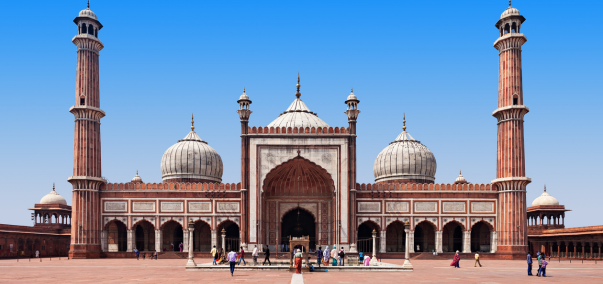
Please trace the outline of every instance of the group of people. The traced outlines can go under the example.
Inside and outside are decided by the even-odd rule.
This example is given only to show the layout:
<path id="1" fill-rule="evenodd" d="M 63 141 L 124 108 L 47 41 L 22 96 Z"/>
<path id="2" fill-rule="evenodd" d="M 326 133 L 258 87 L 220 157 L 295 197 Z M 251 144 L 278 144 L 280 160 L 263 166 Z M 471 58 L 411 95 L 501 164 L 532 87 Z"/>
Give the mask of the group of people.
<path id="1" fill-rule="evenodd" d="M 146 258 L 146 252 L 142 252 L 135 248 L 134 247 L 135 256 L 136 254 L 136 258 L 138 261 L 141 254 L 144 261 Z M 157 260 L 157 251 L 155 251 L 150 257 L 150 259 L 154 259 Z"/>
<path id="2" fill-rule="evenodd" d="M 323 252 L 322 247 L 318 248 L 315 253 L 316 255 L 318 267 L 320 267 L 321 263 L 326 266 L 328 266 L 331 259 L 332 259 L 332 266 L 337 266 L 339 261 L 340 266 L 345 266 L 345 252 L 343 246 L 338 252 L 334 245 L 332 251 L 327 246 Z"/>
<path id="3" fill-rule="evenodd" d="M 223 248 L 218 249 L 214 245 L 210 252 L 212 256 L 213 260 L 213 265 L 217 265 L 228 262 L 230 266 L 232 276 L 234 272 L 235 265 L 240 265 L 241 260 L 246 267 L 245 252 L 242 246 L 240 249 L 239 253 L 232 250 L 226 255 Z M 256 244 L 253 250 L 252 255 L 254 266 L 258 265 L 257 259 L 259 254 L 258 249 Z M 263 264 L 264 266 L 267 261 L 269 265 L 271 265 L 270 258 L 270 251 L 267 245 L 264 251 L 265 257 Z"/>
<path id="4" fill-rule="evenodd" d="M 543 253 L 537 252 L 537 258 L 539 269 L 538 267 L 537 275 L 538 277 L 543 276 L 541 277 L 546 277 L 546 267 L 548 263 L 545 258 L 545 253 Z M 528 253 L 527 257 L 528 271 L 528 275 L 530 276 L 534 275 L 532 273 L 532 265 L 533 261 L 532 257 L 530 253 Z"/>

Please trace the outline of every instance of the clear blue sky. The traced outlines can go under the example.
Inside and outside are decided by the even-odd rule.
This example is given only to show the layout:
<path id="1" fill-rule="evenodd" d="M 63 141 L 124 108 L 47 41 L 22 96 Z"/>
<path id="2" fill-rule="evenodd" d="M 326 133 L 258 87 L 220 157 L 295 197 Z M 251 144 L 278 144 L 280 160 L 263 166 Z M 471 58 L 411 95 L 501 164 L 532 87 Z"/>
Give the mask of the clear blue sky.
<path id="1" fill-rule="evenodd" d="M 352 85 L 361 103 L 358 124 L 358 182 L 374 182 L 373 163 L 378 153 L 402 131 L 402 112 L 406 112 L 408 131 L 433 151 L 438 163 L 436 183 L 452 183 L 461 169 L 469 182 L 486 183 L 495 178 L 496 156 L 496 119 L 490 115 L 497 105 L 498 53 L 492 46 L 499 33 L 493 25 L 507 6 L 507 0 L 467 1 L 91 1 L 91 8 L 104 26 L 98 35 L 105 45 L 100 57 L 101 107 L 108 114 L 102 121 L 103 174 L 112 182 L 128 182 L 138 169 L 145 182 L 161 182 L 160 161 L 163 152 L 189 131 L 190 114 L 194 112 L 198 134 L 220 153 L 225 165 L 223 181 L 240 182 L 239 122 L 236 102 L 244 87 L 253 101 L 250 125 L 266 126 L 294 100 L 296 75 L 300 71 L 302 100 L 331 126 L 347 126 L 344 101 Z M 602 1 L 538 1 L 516 0 L 512 3 L 527 19 L 521 30 L 529 38 L 523 49 L 524 96 L 530 112 L 525 119 L 527 175 L 533 179 L 528 188 L 528 203 L 542 193 L 543 185 L 570 210 L 566 219 L 569 226 L 600 225 L 601 179 L 603 154 L 600 109 L 603 102 L 600 13 L 603 9 Z M 70 1 L 4 1 L 0 10 L 0 146 L 4 149 L 0 161 L 0 223 L 31 225 L 28 210 L 57 183 L 57 190 L 71 205 L 71 186 L 66 180 L 72 173 L 74 116 L 67 111 L 74 104 L 76 49 L 70 40 L 78 31 L 72 20 L 86 5 L 86 0 Z"/>

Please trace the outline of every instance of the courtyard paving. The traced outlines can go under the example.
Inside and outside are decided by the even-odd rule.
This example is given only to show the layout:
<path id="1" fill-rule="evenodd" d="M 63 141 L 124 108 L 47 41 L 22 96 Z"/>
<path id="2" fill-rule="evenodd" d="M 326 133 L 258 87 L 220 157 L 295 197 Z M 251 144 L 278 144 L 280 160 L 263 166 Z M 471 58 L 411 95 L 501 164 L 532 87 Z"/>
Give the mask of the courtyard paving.
<path id="1" fill-rule="evenodd" d="M 484 283 L 517 283 L 528 281 L 535 283 L 568 283 L 572 282 L 589 283 L 603 283 L 603 263 L 567 261 L 558 262 L 552 261 L 547 269 L 547 277 L 527 276 L 525 261 L 483 260 L 482 267 L 473 268 L 473 261 L 461 259 L 461 270 L 449 267 L 450 260 L 414 260 L 412 263 L 415 268 L 414 272 L 327 272 L 305 273 L 299 278 L 288 272 L 274 271 L 236 271 L 233 278 L 228 272 L 216 271 L 184 271 L 186 260 L 178 259 L 141 260 L 131 259 L 104 259 L 80 260 L 52 259 L 44 258 L 41 263 L 38 259 L 26 260 L 0 260 L 0 283 L 174 283 L 217 283 L 227 281 L 233 283 L 304 283 L 308 284 L 319 283 Z M 404 260 L 385 260 L 390 263 L 402 264 Z M 197 263 L 209 262 L 209 259 L 196 259 Z"/>

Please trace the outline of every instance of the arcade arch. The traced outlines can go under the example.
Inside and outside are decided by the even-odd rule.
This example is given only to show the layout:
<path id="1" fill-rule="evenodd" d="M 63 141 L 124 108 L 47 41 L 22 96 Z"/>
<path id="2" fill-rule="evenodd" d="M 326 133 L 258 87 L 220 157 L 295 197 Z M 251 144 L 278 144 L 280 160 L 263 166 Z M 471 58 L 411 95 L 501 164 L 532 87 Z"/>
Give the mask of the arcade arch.
<path id="1" fill-rule="evenodd" d="M 414 246 L 415 252 L 430 252 L 436 249 L 435 246 L 435 240 L 436 234 L 435 236 L 436 227 L 431 222 L 424 220 L 415 226 L 414 235 Z"/>
<path id="2" fill-rule="evenodd" d="M 491 239 L 493 228 L 490 224 L 484 221 L 479 221 L 472 226 L 471 231 L 471 251 L 487 252 L 491 252 L 492 249 L 491 244 Z"/>
<path id="3" fill-rule="evenodd" d="M 127 249 L 127 228 L 125 224 L 118 220 L 113 220 L 106 224 L 105 229 L 107 230 L 107 234 L 108 252 L 125 252 Z"/>
<path id="4" fill-rule="evenodd" d="M 183 244 L 183 229 L 181 224 L 171 219 L 162 225 L 162 242 L 161 246 L 163 251 L 180 251 L 179 246 L 181 244 Z"/>
<path id="5" fill-rule="evenodd" d="M 372 235 L 375 230 L 377 238 L 375 239 L 376 243 L 375 247 L 378 252 L 380 248 L 380 237 L 379 239 L 381 229 L 380 229 L 379 225 L 372 221 L 366 221 L 359 225 L 357 235 L 357 248 L 358 252 L 368 253 L 368 254 L 372 253 L 373 249 L 373 240 Z"/>
<path id="6" fill-rule="evenodd" d="M 201 220 L 197 220 L 194 224 L 193 239 L 193 250 L 199 252 L 207 252 L 211 250 L 211 226 L 207 223 Z"/>
<path id="7" fill-rule="evenodd" d="M 231 250 L 238 251 L 240 247 L 240 230 L 238 225 L 234 222 L 230 220 L 226 220 L 218 225 L 218 241 L 217 239 L 218 246 L 216 247 L 220 248 L 224 247 L 227 252 Z M 223 246 L 222 241 L 222 230 L 226 231 L 225 232 L 225 240 L 224 238 L 225 243 Z"/>
<path id="8" fill-rule="evenodd" d="M 296 237 L 309 236 L 310 240 L 309 245 L 310 249 L 316 247 L 316 224 L 314 216 L 310 212 L 303 208 L 297 207 L 284 214 L 282 218 L 280 227 L 281 231 L 280 240 L 280 245 L 289 246 L 289 237 Z"/>
<path id="9" fill-rule="evenodd" d="M 451 221 L 445 225 L 443 230 L 442 237 L 442 252 L 450 252 L 463 251 L 463 238 L 464 226 L 456 221 Z"/>
<path id="10" fill-rule="evenodd" d="M 146 220 L 141 220 L 134 225 L 135 241 L 135 248 L 141 251 L 155 251 L 155 232 L 153 224 Z"/>
<path id="11" fill-rule="evenodd" d="M 404 224 L 400 221 L 395 221 L 387 226 L 386 233 L 386 252 L 406 252 L 405 244 L 406 246 L 406 235 L 404 229 Z"/>

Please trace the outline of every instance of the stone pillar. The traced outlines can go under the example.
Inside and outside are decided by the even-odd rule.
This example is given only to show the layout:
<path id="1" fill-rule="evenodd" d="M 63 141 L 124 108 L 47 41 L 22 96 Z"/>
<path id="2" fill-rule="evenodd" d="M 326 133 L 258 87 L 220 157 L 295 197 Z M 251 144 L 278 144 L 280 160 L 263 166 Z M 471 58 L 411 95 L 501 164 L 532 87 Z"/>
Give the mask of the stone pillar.
<path id="1" fill-rule="evenodd" d="M 410 229 L 409 231 L 410 225 L 408 221 L 404 223 L 405 229 L 406 238 L 404 239 L 406 240 L 405 247 L 405 260 L 403 266 L 403 268 L 409 269 L 413 269 L 413 267 L 411 263 L 410 262 L 410 252 L 409 247 L 413 247 L 412 246 L 410 243 Z"/>
<path id="2" fill-rule="evenodd" d="M 373 259 L 376 255 L 376 237 L 377 233 L 374 229 L 372 232 L 373 247 L 372 250 L 372 257 Z"/>
<path id="3" fill-rule="evenodd" d="M 496 253 L 497 249 L 497 232 L 495 231 L 491 231 L 491 253 Z"/>
<path id="4" fill-rule="evenodd" d="M 211 230 L 211 246 L 212 248 L 215 247 L 217 248 L 217 230 Z"/>
<path id="5" fill-rule="evenodd" d="M 471 231 L 463 231 L 463 253 L 471 253 Z"/>
<path id="6" fill-rule="evenodd" d="M 386 252 L 386 230 L 380 232 L 380 237 L 381 238 L 380 243 L 380 247 L 379 252 L 384 253 Z M 339 250 L 339 247 L 338 248 Z"/>
<path id="7" fill-rule="evenodd" d="M 134 247 L 135 249 L 134 238 L 134 234 L 133 236 L 134 231 L 132 230 L 127 230 L 127 252 L 133 252 Z"/>
<path id="8" fill-rule="evenodd" d="M 226 252 L 225 239 L 226 233 L 225 229 L 222 229 L 221 233 L 222 243 L 222 248 L 226 254 Z"/>
<path id="9" fill-rule="evenodd" d="M 162 248 L 162 237 L 161 230 L 155 230 L 155 249 L 157 252 L 161 252 Z"/>
<path id="10" fill-rule="evenodd" d="M 148 230 L 144 230 L 144 250 L 146 251 L 150 251 L 149 244 L 149 232 Z"/>
<path id="11" fill-rule="evenodd" d="M 437 253 L 442 253 L 443 251 L 443 231 L 436 231 L 435 238 L 436 238 L 435 243 L 436 248 L 435 248 Z"/>
<path id="12" fill-rule="evenodd" d="M 194 224 L 192 220 L 189 222 L 188 239 L 187 244 L 190 244 L 187 249 L 188 249 L 188 261 L 186 265 L 186 267 L 196 267 L 196 263 L 194 262 L 193 245 L 192 246 L 193 242 Z M 185 242 L 187 238 L 185 236 Z"/>
<path id="13" fill-rule="evenodd" d="M 107 230 L 102 230 L 101 233 L 101 249 L 103 252 L 107 252 L 108 250 L 108 234 Z"/>
<path id="14" fill-rule="evenodd" d="M 187 252 L 188 250 L 189 244 L 189 240 L 188 236 L 189 234 L 189 230 L 183 230 L 183 252 Z M 192 232 L 191 230 L 190 232 Z"/>
<path id="15" fill-rule="evenodd" d="M 415 252 L 414 249 L 415 248 L 414 243 L 414 230 L 410 230 L 408 235 L 409 237 L 408 247 L 409 253 L 413 253 Z"/>
<path id="16" fill-rule="evenodd" d="M 350 217 L 350 226 L 349 230 L 351 233 L 349 237 L 350 243 L 350 247 L 349 252 L 352 253 L 357 253 L 357 237 L 356 214 L 356 205 L 355 207 L 356 201 L 356 190 L 357 189 L 353 188 L 350 191 Z M 355 187 L 355 183 L 353 186 Z"/>

